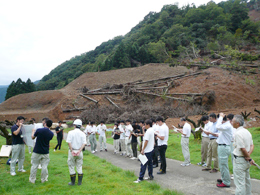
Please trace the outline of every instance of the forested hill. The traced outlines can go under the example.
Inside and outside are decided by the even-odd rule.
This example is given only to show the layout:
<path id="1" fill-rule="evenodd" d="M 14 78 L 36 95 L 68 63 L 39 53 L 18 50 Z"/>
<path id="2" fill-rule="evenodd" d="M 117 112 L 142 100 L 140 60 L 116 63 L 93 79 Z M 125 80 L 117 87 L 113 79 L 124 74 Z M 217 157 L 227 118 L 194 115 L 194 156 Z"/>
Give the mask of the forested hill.
<path id="1" fill-rule="evenodd" d="M 44 90 L 59 89 L 86 72 L 102 71 L 121 68 L 133 67 L 148 63 L 167 62 L 174 63 L 178 59 L 197 57 L 188 54 L 196 51 L 222 51 L 229 48 L 238 50 L 250 43 L 251 45 L 259 43 L 259 23 L 254 22 L 249 19 L 248 13 L 250 9 L 258 9 L 258 5 L 256 0 L 251 0 L 248 4 L 246 0 L 230 0 L 217 4 L 212 1 L 198 7 L 194 5 L 189 5 L 182 7 L 178 7 L 178 5 L 165 5 L 159 13 L 151 12 L 138 24 L 132 28 L 130 32 L 124 36 L 118 36 L 113 39 L 103 43 L 92 51 L 74 57 L 58 66 L 47 75 L 43 77 L 38 85 L 38 90 Z"/>

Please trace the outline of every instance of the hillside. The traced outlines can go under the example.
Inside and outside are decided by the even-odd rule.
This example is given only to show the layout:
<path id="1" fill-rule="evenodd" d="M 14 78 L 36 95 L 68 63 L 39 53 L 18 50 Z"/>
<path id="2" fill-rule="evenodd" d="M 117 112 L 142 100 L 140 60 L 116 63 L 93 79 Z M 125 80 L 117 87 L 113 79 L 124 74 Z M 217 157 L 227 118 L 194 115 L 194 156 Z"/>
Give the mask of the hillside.
<path id="1" fill-rule="evenodd" d="M 235 0 L 229 0 L 223 1 L 217 4 L 212 1 L 198 7 L 194 5 L 189 5 L 178 8 L 177 4 L 164 6 L 159 13 L 153 12 L 148 13 L 140 23 L 133 27 L 130 32 L 123 36 L 119 36 L 101 44 L 92 51 L 74 57 L 58 66 L 42 78 L 38 85 L 38 90 L 47 90 L 60 89 L 77 78 L 85 72 L 94 72 L 133 67 L 137 67 L 149 63 L 166 63 L 181 64 L 183 60 L 188 59 L 191 65 L 197 57 L 201 57 L 203 63 L 209 63 L 209 57 L 204 57 L 202 54 L 216 52 L 216 53 L 227 52 L 229 47 L 237 50 L 237 55 L 224 54 L 225 59 L 230 57 L 233 64 L 238 65 L 240 61 L 253 61 L 259 59 L 259 52 L 250 53 L 250 49 L 245 49 L 249 46 L 251 47 L 257 45 L 259 38 L 259 24 L 253 21 L 258 21 L 258 11 L 252 10 L 257 3 L 251 3 L 246 4 L 245 1 Z"/>
<path id="2" fill-rule="evenodd" d="M 98 104 L 79 96 L 84 86 L 91 90 L 114 84 L 126 84 L 135 81 L 146 81 L 183 74 L 188 75 L 198 71 L 195 69 L 189 69 L 181 66 L 175 67 L 171 67 L 167 64 L 148 64 L 144 66 L 133 68 L 114 70 L 96 73 L 86 73 L 82 75 L 63 89 L 51 91 L 42 91 L 19 95 L 11 98 L 4 102 L 0 106 L 0 121 L 7 119 L 14 120 L 19 115 L 23 115 L 28 118 L 34 117 L 37 121 L 46 116 L 52 118 L 54 121 L 68 119 L 72 119 L 76 116 L 80 116 L 84 110 L 77 111 L 75 108 L 83 108 L 87 110 L 98 105 L 99 108 L 110 105 L 110 103 L 106 100 L 104 95 L 91 95 L 92 98 L 98 101 Z M 251 117 L 255 117 L 254 107 L 260 109 L 259 88 L 259 74 L 249 75 L 240 74 L 233 71 L 228 71 L 217 67 L 213 67 L 208 69 L 199 71 L 199 75 L 182 78 L 178 79 L 175 86 L 170 89 L 169 93 L 204 93 L 210 90 L 215 91 L 215 101 L 211 104 L 208 112 L 215 111 L 239 113 L 242 111 L 252 112 Z M 122 108 L 128 104 L 121 95 L 108 95 Z M 155 98 L 150 98 L 146 97 L 145 101 L 152 104 L 163 105 L 168 101 L 159 97 Z M 177 101 L 171 100 L 173 103 L 171 109 L 175 109 Z M 75 111 L 68 112 L 64 110 L 73 109 Z M 260 118 L 256 118 L 258 122 L 254 124 L 258 124 Z"/>

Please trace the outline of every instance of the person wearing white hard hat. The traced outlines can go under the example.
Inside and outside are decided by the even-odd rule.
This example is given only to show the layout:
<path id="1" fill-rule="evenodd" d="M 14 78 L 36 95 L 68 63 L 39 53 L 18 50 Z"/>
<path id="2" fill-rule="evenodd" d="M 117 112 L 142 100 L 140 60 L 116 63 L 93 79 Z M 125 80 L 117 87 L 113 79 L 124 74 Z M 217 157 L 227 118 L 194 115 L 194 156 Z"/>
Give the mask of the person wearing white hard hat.
<path id="1" fill-rule="evenodd" d="M 67 142 L 69 146 L 68 159 L 68 165 L 70 174 L 71 182 L 67 183 L 70 185 L 75 185 L 76 175 L 75 166 L 78 173 L 78 185 L 80 185 L 82 184 L 83 174 L 82 170 L 83 160 L 83 153 L 82 151 L 86 144 L 86 139 L 85 135 L 80 129 L 82 125 L 82 121 L 80 119 L 76 119 L 73 123 L 73 124 L 75 127 L 75 129 L 68 132 L 68 134 L 66 142 Z"/>

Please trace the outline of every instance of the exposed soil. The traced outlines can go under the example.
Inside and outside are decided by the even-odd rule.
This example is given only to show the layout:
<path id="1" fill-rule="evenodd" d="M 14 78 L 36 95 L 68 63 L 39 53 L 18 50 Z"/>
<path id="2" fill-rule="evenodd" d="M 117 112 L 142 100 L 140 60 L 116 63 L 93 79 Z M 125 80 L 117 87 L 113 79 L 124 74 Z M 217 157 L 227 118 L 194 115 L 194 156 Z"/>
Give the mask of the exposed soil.
<path id="1" fill-rule="evenodd" d="M 251 20 L 256 22 L 260 20 L 260 12 L 256 10 L 252 10 L 248 12 L 250 13 L 248 14 Z"/>
<path id="2" fill-rule="evenodd" d="M 22 115 L 28 118 L 34 117 L 38 121 L 42 118 L 47 116 L 55 120 L 63 120 L 70 116 L 79 116 L 81 111 L 65 113 L 61 109 L 69 109 L 87 107 L 95 103 L 85 99 L 79 95 L 80 91 L 79 89 L 85 86 L 89 89 L 93 89 L 100 88 L 109 83 L 110 86 L 114 84 L 123 84 L 135 81 L 141 80 L 145 81 L 155 79 L 181 74 L 194 71 L 181 66 L 177 67 L 170 67 L 166 64 L 149 64 L 141 67 L 113 70 L 104 72 L 86 73 L 79 77 L 64 88 L 60 90 L 46 91 L 42 91 L 15 96 L 0 104 L 0 121 L 5 119 L 14 120 L 18 115 Z M 215 101 L 208 112 L 221 112 L 239 114 L 243 111 L 252 112 L 249 118 L 255 118 L 257 121 L 249 123 L 252 126 L 260 126 L 259 115 L 253 111 L 255 107 L 260 111 L 259 82 L 259 74 L 247 75 L 240 74 L 218 68 L 212 68 L 202 71 L 201 75 L 183 78 L 176 81 L 180 84 L 170 90 L 170 93 L 203 93 L 210 90 L 214 91 L 216 96 Z M 107 105 L 110 103 L 101 95 L 93 95 L 92 98 L 98 100 L 100 105 Z M 125 103 L 121 100 L 120 95 L 111 95 L 114 101 L 122 107 Z M 177 125 L 179 119 L 167 119 L 168 125 Z M 196 120 L 202 116 L 190 116 L 189 118 Z M 163 101 L 159 96 L 156 100 L 157 104 Z"/>

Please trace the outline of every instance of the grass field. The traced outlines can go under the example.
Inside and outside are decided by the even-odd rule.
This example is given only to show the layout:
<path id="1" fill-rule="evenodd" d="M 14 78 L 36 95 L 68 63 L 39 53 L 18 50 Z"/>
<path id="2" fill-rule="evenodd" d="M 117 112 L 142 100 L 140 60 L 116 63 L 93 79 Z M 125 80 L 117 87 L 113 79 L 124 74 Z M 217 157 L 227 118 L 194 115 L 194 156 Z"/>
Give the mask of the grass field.
<path id="1" fill-rule="evenodd" d="M 168 143 L 168 147 L 166 153 L 166 157 L 172 159 L 181 160 L 179 161 L 184 161 L 184 160 L 181 148 L 181 138 L 180 134 L 176 133 L 172 133 L 172 130 L 170 130 L 169 138 Z M 192 134 L 190 140 L 189 144 L 191 159 L 191 163 L 196 165 L 197 163 L 201 161 L 201 140 L 194 140 Z M 249 130 L 251 133 L 253 138 L 254 144 L 254 151 L 251 156 L 255 161 L 256 163 L 260 165 L 260 127 L 256 128 L 250 128 Z M 253 178 L 260 179 L 260 170 L 256 168 L 258 167 L 252 166 L 251 166 L 250 170 L 250 174 L 251 178 Z M 231 156 L 230 155 L 229 164 L 229 168 L 231 173 L 233 173 L 233 168 L 231 160 Z M 107 143 L 113 144 L 113 140 L 109 134 L 106 135 L 109 136 L 107 140 Z"/>
<path id="2" fill-rule="evenodd" d="M 54 152 L 53 149 L 57 142 L 56 138 L 54 137 L 50 145 L 50 162 L 48 167 L 49 173 L 48 182 L 42 183 L 40 181 L 40 170 L 38 170 L 36 183 L 32 184 L 28 182 L 30 171 L 30 154 L 28 153 L 28 149 L 26 146 L 26 153 L 24 165 L 24 169 L 28 171 L 25 173 L 16 172 L 17 176 L 10 176 L 10 169 L 9 165 L 6 165 L 7 158 L 0 158 L 0 194 L 9 195 L 16 195 L 24 194 L 28 195 L 33 194 L 105 194 L 168 194 L 178 194 L 178 193 L 170 190 L 164 189 L 154 182 L 149 182 L 145 181 L 139 184 L 134 184 L 133 181 L 137 179 L 133 172 L 123 170 L 115 166 L 110 163 L 91 154 L 87 151 L 84 152 L 83 175 L 84 173 L 83 184 L 80 186 L 68 186 L 68 182 L 70 181 L 69 173 L 67 164 L 68 150 L 67 142 L 66 144 L 64 140 L 61 150 Z M 0 145 L 5 144 L 5 139 L 0 136 Z"/>

